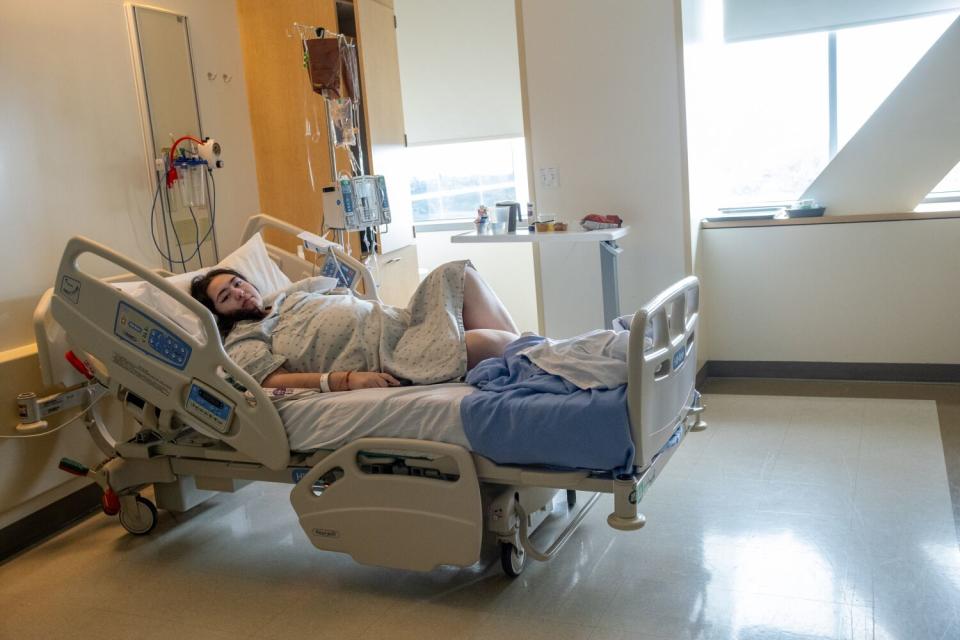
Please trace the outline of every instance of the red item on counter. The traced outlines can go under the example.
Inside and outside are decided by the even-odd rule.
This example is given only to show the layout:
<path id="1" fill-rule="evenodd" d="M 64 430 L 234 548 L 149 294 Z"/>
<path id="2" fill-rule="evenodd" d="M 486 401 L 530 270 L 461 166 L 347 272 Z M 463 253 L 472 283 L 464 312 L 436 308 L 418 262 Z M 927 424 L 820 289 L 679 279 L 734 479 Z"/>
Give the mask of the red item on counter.
<path id="1" fill-rule="evenodd" d="M 615 215 L 588 214 L 581 221 L 581 226 L 585 229 L 592 230 L 608 228 L 618 228 L 622 226 L 623 221 L 619 216 Z"/>

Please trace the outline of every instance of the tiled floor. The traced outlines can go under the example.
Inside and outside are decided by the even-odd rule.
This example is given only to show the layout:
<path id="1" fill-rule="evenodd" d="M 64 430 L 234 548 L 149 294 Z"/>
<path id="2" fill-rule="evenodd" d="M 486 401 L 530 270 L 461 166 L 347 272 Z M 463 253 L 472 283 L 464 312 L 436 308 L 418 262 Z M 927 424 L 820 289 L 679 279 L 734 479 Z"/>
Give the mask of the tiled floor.
<path id="1" fill-rule="evenodd" d="M 349 638 L 646 638 L 650 639 L 883 638 L 907 640 L 960 638 L 960 560 L 935 402 L 918 400 L 711 395 L 706 398 L 709 430 L 691 434 L 642 503 L 649 524 L 640 532 L 618 533 L 604 524 L 612 502 L 605 496 L 557 559 L 548 564 L 532 563 L 516 581 L 503 577 L 497 564 L 422 574 L 364 567 L 342 556 L 314 551 L 298 527 L 285 486 L 259 484 L 232 495 L 220 495 L 186 515 L 161 514 L 159 529 L 146 538 L 129 537 L 114 520 L 99 515 L 0 566 L 0 638 L 286 638 L 307 636 Z"/>

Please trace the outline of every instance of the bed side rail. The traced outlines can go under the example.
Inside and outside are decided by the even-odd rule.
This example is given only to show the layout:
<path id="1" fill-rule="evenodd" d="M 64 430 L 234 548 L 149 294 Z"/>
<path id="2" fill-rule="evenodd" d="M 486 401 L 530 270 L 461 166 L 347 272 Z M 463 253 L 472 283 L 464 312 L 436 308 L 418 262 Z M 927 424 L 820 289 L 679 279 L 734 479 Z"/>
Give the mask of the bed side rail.
<path id="1" fill-rule="evenodd" d="M 361 277 L 354 282 L 353 289 L 355 294 L 362 298 L 379 300 L 379 294 L 373 276 L 365 264 L 348 254 L 339 247 L 334 247 L 336 258 L 359 272 Z M 315 265 L 286 250 L 271 244 L 267 244 L 268 252 L 280 265 L 281 269 L 294 281 L 314 275 Z M 305 230 L 289 223 L 265 214 L 257 214 L 249 218 L 243 232 L 241 241 L 245 242 L 255 234 L 265 229 L 273 229 L 290 235 L 299 242 L 303 242 L 296 237 Z M 359 291 L 360 282 L 363 282 L 363 292 Z"/>
<path id="2" fill-rule="evenodd" d="M 179 416 L 187 423 L 273 469 L 284 468 L 290 456 L 287 437 L 278 413 L 267 395 L 251 376 L 231 361 L 222 347 L 213 315 L 196 300 L 174 287 L 150 269 L 94 241 L 76 236 L 67 243 L 50 300 L 52 316 L 67 333 L 72 344 L 95 357 L 108 369 L 112 383 L 123 385 L 159 409 Z M 164 292 L 198 317 L 205 336 L 192 336 L 172 322 L 113 287 L 79 268 L 78 261 L 83 254 L 91 254 L 130 272 Z"/>
<path id="3" fill-rule="evenodd" d="M 316 548 L 348 553 L 358 562 L 410 570 L 427 571 L 444 564 L 468 566 L 479 560 L 483 533 L 483 514 L 480 487 L 471 453 L 457 445 L 397 438 L 362 438 L 345 445 L 319 462 L 299 480 L 292 490 L 290 498 L 304 532 Z M 358 462 L 360 456 L 374 456 L 378 451 L 388 458 L 398 455 L 445 457 L 452 466 L 453 476 L 429 475 L 392 475 L 367 472 Z"/>
<path id="4" fill-rule="evenodd" d="M 86 379 L 62 356 L 71 348 L 62 327 L 54 320 L 50 310 L 50 305 L 54 290 L 50 288 L 43 293 L 33 313 L 33 323 L 38 353 L 38 359 L 44 388 L 52 388 L 58 385 L 66 387 L 82 383 Z M 128 273 L 102 278 L 103 282 L 122 282 L 137 278 Z M 153 269 L 154 272 L 163 277 L 173 276 L 173 273 L 164 269 Z"/>
<path id="5" fill-rule="evenodd" d="M 627 401 L 633 439 L 637 450 L 635 465 L 640 468 L 646 468 L 671 437 L 679 421 L 683 420 L 689 411 L 696 379 L 699 306 L 699 280 L 693 276 L 688 276 L 663 291 L 638 311 L 632 321 L 629 348 Z M 645 346 L 645 337 L 652 334 L 652 346 Z"/>

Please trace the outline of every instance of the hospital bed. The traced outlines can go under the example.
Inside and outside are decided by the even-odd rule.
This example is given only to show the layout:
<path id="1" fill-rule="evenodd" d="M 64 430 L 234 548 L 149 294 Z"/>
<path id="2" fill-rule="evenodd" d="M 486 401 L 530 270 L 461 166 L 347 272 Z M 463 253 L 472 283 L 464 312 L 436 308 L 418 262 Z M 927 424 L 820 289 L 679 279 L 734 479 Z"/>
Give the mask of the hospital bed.
<path id="1" fill-rule="evenodd" d="M 700 397 L 695 388 L 699 283 L 691 276 L 666 289 L 633 316 L 629 344 L 627 399 L 635 466 L 627 471 L 558 469 L 537 465 L 502 465 L 469 450 L 466 442 L 450 437 L 447 442 L 403 437 L 404 431 L 360 431 L 355 430 L 362 420 L 340 410 L 368 394 L 375 405 L 380 392 L 412 396 L 391 415 L 416 417 L 416 404 L 433 402 L 441 413 L 473 388 L 460 384 L 390 390 L 366 390 L 315 396 L 345 425 L 301 423 L 284 425 L 271 391 L 263 389 L 225 354 L 212 315 L 198 302 L 166 280 L 167 272 L 147 268 L 89 239 L 75 237 L 66 245 L 54 288 L 44 295 L 34 315 L 39 354 L 46 384 L 65 384 L 69 393 L 86 390 L 86 427 L 107 460 L 93 467 L 63 459 L 61 469 L 96 480 L 104 490 L 103 507 L 132 534 L 147 534 L 157 522 L 157 507 L 139 492 L 152 484 L 159 507 L 176 511 L 188 510 L 217 491 L 233 491 L 251 480 L 292 483 L 291 503 L 309 540 L 320 549 L 347 553 L 360 563 L 424 571 L 441 565 L 470 566 L 480 559 L 481 547 L 496 540 L 505 573 L 518 576 L 528 556 L 543 561 L 555 556 L 603 492 L 614 495 L 608 525 L 620 530 L 637 530 L 646 523 L 637 506 L 690 430 L 702 428 Z M 118 288 L 117 281 L 132 279 L 149 283 L 180 304 L 198 323 L 201 333 L 193 333 Z M 267 243 L 268 255 L 293 282 L 316 273 L 316 263 L 307 256 Z M 376 300 L 376 285 L 365 265 L 339 250 L 336 257 L 359 273 L 352 294 Z M 243 241 L 265 230 L 296 236 L 301 229 L 260 214 L 247 221 Z M 532 532 L 553 513 L 566 518 L 563 529 L 545 548 L 531 541 Z M 339 441 L 317 447 L 292 434 L 317 433 L 336 427 L 350 427 Z M 111 278 L 93 276 L 90 262 L 104 261 L 128 274 Z M 84 380 L 63 366 L 66 352 Z M 577 491 L 591 494 L 574 513 Z"/>

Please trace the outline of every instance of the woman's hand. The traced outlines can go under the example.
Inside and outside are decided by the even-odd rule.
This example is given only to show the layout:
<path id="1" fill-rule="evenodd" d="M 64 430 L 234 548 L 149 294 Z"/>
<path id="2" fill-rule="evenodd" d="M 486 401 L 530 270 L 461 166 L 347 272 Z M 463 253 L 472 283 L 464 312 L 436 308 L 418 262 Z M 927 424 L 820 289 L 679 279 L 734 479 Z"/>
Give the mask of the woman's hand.
<path id="1" fill-rule="evenodd" d="M 389 374 L 378 372 L 355 372 L 350 372 L 348 383 L 348 390 L 354 390 L 368 388 L 372 388 L 396 386 L 400 386 L 401 382 Z"/>
<path id="2" fill-rule="evenodd" d="M 321 388 L 321 376 L 328 375 L 328 385 L 332 391 L 342 391 L 381 387 L 400 386 L 401 382 L 389 374 L 377 372 L 338 371 L 327 374 L 315 373 L 291 373 L 282 369 L 278 369 L 265 378 L 261 384 L 265 388 L 276 388 L 280 387 L 295 388 Z"/>

